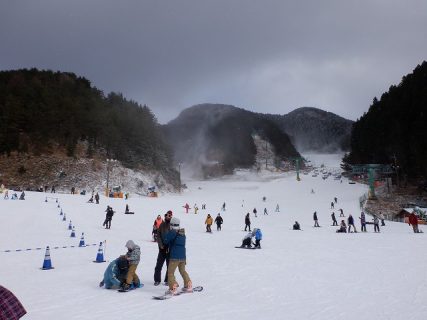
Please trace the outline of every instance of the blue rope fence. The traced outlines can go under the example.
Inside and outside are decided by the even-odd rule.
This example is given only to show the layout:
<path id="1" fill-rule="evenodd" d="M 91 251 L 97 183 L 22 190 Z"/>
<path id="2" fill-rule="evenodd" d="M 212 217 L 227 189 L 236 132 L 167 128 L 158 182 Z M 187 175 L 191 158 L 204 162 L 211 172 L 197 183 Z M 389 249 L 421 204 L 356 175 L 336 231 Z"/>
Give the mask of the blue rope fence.
<path id="1" fill-rule="evenodd" d="M 99 244 L 100 243 L 96 243 L 94 244 L 87 244 L 83 246 L 76 245 L 66 246 L 62 246 L 48 247 L 51 249 L 56 249 L 75 248 L 80 248 L 92 246 L 98 246 Z M 0 253 L 19 252 L 23 252 L 35 250 L 41 250 L 46 248 L 36 247 L 38 248 L 15 249 L 11 249 L 5 250 L 0 251 Z"/>

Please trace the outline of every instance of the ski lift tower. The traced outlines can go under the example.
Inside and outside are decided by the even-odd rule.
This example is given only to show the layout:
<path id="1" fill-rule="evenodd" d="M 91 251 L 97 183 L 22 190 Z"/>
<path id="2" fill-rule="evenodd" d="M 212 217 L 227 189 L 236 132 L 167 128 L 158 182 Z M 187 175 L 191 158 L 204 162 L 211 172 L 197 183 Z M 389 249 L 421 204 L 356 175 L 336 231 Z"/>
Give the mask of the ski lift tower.
<path id="1" fill-rule="evenodd" d="M 294 161 L 295 161 L 296 171 L 296 175 L 297 173 L 296 179 L 297 181 L 301 181 L 299 174 L 300 168 L 300 161 L 305 159 L 301 158 L 303 157 L 296 157 L 294 158 L 288 158 L 289 160 Z"/>
<path id="2" fill-rule="evenodd" d="M 375 200 L 377 199 L 375 193 L 375 174 L 389 174 L 393 172 L 391 167 L 390 165 L 380 164 L 358 164 L 356 165 L 352 165 L 352 174 L 364 174 L 368 173 L 369 191 L 368 198 L 371 200 Z"/>

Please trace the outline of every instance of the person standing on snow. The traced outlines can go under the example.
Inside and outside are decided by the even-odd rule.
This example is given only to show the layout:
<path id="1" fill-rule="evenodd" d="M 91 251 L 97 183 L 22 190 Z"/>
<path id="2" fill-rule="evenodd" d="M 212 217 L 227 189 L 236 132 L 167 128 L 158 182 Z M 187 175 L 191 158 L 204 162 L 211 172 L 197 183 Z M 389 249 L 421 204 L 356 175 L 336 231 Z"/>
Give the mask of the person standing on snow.
<path id="1" fill-rule="evenodd" d="M 206 228 L 206 232 L 211 232 L 209 233 L 213 232 L 211 230 L 211 226 L 213 222 L 213 220 L 211 216 L 209 215 L 211 214 L 208 214 L 206 220 L 205 219 Z"/>
<path id="2" fill-rule="evenodd" d="M 100 198 L 98 193 L 98 191 L 95 195 L 96 204 L 99 204 L 99 198 Z"/>
<path id="3" fill-rule="evenodd" d="M 314 227 L 320 227 L 320 224 L 319 226 L 318 221 L 317 212 L 316 211 L 313 213 Z"/>
<path id="4" fill-rule="evenodd" d="M 251 232 L 251 223 L 249 213 L 247 213 L 245 217 L 245 227 L 244 231 L 247 231 L 247 228 L 249 228 L 249 232 Z"/>
<path id="5" fill-rule="evenodd" d="M 329 209 L 334 209 L 334 202 L 331 202 L 331 208 Z"/>
<path id="6" fill-rule="evenodd" d="M 340 216 L 338 217 L 345 217 L 344 212 L 343 214 L 343 209 L 342 208 L 338 209 L 340 210 Z"/>
<path id="7" fill-rule="evenodd" d="M 264 215 L 268 215 L 268 213 L 266 208 L 264 208 Z"/>
<path id="8" fill-rule="evenodd" d="M 169 249 L 167 245 L 162 241 L 165 235 L 170 229 L 170 222 L 173 214 L 170 210 L 165 214 L 165 218 L 159 227 L 157 231 L 157 239 L 159 251 L 155 268 L 154 277 L 154 285 L 156 286 L 160 284 L 161 280 L 161 273 L 163 265 L 166 260 L 166 266 L 168 269 L 169 261 Z M 168 281 L 168 276 L 166 271 L 165 279 L 164 282 L 167 283 Z"/>
<path id="9" fill-rule="evenodd" d="M 189 204 L 187 202 L 183 207 L 185 208 L 186 212 L 187 214 L 190 208 Z"/>
<path id="10" fill-rule="evenodd" d="M 276 207 L 275 212 L 280 212 L 279 208 L 279 204 L 277 204 Z"/>
<path id="11" fill-rule="evenodd" d="M 166 233 L 163 240 L 166 245 L 169 245 L 170 251 L 170 258 L 168 268 L 168 284 L 169 288 L 166 292 L 166 294 L 175 294 L 178 284 L 176 281 L 174 273 L 177 268 L 182 277 L 184 282 L 184 286 L 183 290 L 191 292 L 192 290 L 192 282 L 186 270 L 186 239 L 185 230 L 180 227 L 180 220 L 174 217 L 170 221 L 171 230 Z"/>
<path id="12" fill-rule="evenodd" d="M 257 228 L 255 228 L 253 234 L 254 232 L 255 238 L 255 248 L 261 249 L 260 242 L 262 239 L 262 234 L 261 229 Z"/>
<path id="13" fill-rule="evenodd" d="M 216 216 L 215 222 L 217 226 L 217 231 L 220 231 L 221 229 L 221 227 L 223 223 L 223 219 L 220 215 L 220 213 L 218 213 L 217 218 Z"/>
<path id="14" fill-rule="evenodd" d="M 366 229 L 366 220 L 364 212 L 361 212 L 361 217 L 359 217 L 361 224 L 361 231 L 363 232 L 367 232 Z"/>
<path id="15" fill-rule="evenodd" d="M 226 203 L 224 202 L 222 206 L 222 211 L 226 211 Z"/>
<path id="16" fill-rule="evenodd" d="M 377 216 L 374 216 L 374 232 L 380 232 L 379 224 L 379 220 Z"/>
<path id="17" fill-rule="evenodd" d="M 140 247 L 133 242 L 132 240 L 128 240 L 125 246 L 129 250 L 126 254 L 126 259 L 128 260 L 129 264 L 128 273 L 127 271 L 126 281 L 123 283 L 122 288 L 123 291 L 128 291 L 131 287 L 132 283 L 135 287 L 140 287 L 140 282 L 139 278 L 136 273 L 136 270 L 138 265 L 140 261 Z"/>
<path id="18" fill-rule="evenodd" d="M 256 218 L 257 216 L 257 211 L 255 207 L 253 210 L 253 213 Z"/>
<path id="19" fill-rule="evenodd" d="M 333 226 L 338 226 L 336 218 L 334 212 L 332 212 L 331 216 L 333 223 L 332 227 Z"/>
<path id="20" fill-rule="evenodd" d="M 356 234 L 357 232 L 357 231 L 354 224 L 354 219 L 351 214 L 350 214 L 348 218 L 348 231 L 350 234 L 351 228 L 352 226 L 354 231 Z"/>
<path id="21" fill-rule="evenodd" d="M 409 225 L 412 225 L 414 233 L 418 233 L 420 232 L 418 228 L 418 218 L 413 211 L 409 216 L 408 221 Z"/>

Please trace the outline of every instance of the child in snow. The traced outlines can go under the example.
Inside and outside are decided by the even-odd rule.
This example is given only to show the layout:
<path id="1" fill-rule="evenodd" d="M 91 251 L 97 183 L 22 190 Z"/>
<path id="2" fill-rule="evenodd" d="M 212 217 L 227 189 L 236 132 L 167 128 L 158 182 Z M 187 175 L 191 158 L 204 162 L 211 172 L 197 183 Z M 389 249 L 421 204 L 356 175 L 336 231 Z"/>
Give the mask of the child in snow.
<path id="1" fill-rule="evenodd" d="M 170 253 L 168 269 L 168 284 L 169 288 L 166 292 L 166 294 L 175 294 L 179 283 L 176 282 L 174 273 L 177 268 L 183 279 L 184 283 L 184 291 L 192 291 L 192 283 L 190 278 L 188 274 L 185 269 L 186 263 L 186 241 L 185 230 L 182 228 L 180 228 L 180 220 L 174 216 L 170 221 L 170 231 L 165 234 L 163 241 L 165 245 L 169 245 L 169 251 Z"/>
<path id="2" fill-rule="evenodd" d="M 140 281 L 136 273 L 136 270 L 140 260 L 140 247 L 133 242 L 132 240 L 128 240 L 126 244 L 126 249 L 127 247 L 128 251 L 126 254 L 126 258 L 129 262 L 129 268 L 127 274 L 126 281 L 123 283 L 122 288 L 125 292 L 129 290 L 131 285 L 133 284 L 134 286 L 139 287 L 140 285 Z"/>
<path id="3" fill-rule="evenodd" d="M 261 229 L 257 228 L 255 228 L 253 232 L 253 233 L 255 236 L 255 248 L 257 248 L 261 249 L 260 242 L 262 239 L 262 234 Z"/>
<path id="4" fill-rule="evenodd" d="M 127 272 L 128 272 L 129 264 L 125 256 L 120 256 L 120 257 L 112 261 L 105 270 L 103 280 L 99 284 L 100 288 L 101 287 L 105 286 L 106 289 L 119 289 L 126 278 Z"/>
<path id="5" fill-rule="evenodd" d="M 347 232 L 347 228 L 346 224 L 344 220 L 342 220 L 340 226 L 340 228 L 335 232 L 340 233 L 345 233 Z"/>
<path id="6" fill-rule="evenodd" d="M 250 232 L 243 238 L 241 247 L 243 248 L 244 247 L 251 248 L 253 234 L 254 233 Z"/>
<path id="7" fill-rule="evenodd" d="M 208 214 L 206 220 L 205 219 L 206 228 L 206 232 L 212 232 L 211 230 L 211 226 L 213 222 L 213 220 L 211 216 L 209 215 L 211 214 Z"/>

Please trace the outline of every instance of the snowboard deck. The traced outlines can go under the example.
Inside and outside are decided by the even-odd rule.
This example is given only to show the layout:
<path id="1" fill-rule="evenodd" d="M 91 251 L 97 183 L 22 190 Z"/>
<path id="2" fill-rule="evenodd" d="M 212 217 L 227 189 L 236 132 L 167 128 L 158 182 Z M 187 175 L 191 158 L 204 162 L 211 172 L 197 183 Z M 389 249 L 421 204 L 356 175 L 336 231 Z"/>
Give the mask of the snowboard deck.
<path id="1" fill-rule="evenodd" d="M 128 290 L 118 289 L 117 291 L 122 293 L 125 292 L 134 291 L 132 290 L 138 289 L 144 287 L 144 285 L 142 282 L 139 287 L 132 287 Z"/>
<path id="2" fill-rule="evenodd" d="M 246 247 L 237 246 L 234 248 L 245 249 L 259 249 L 261 248 L 252 247 L 248 247 L 250 248 Z"/>
<path id="3" fill-rule="evenodd" d="M 187 294 L 192 293 L 199 292 L 203 291 L 203 286 L 195 286 L 197 287 L 193 287 L 193 291 L 189 292 L 185 291 L 182 290 L 177 292 L 176 294 L 172 295 L 168 295 L 164 294 L 159 296 L 153 296 L 152 299 L 157 300 L 166 300 L 183 294 Z"/>

